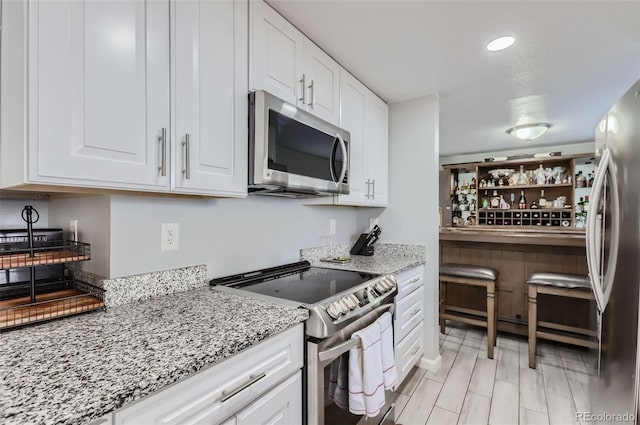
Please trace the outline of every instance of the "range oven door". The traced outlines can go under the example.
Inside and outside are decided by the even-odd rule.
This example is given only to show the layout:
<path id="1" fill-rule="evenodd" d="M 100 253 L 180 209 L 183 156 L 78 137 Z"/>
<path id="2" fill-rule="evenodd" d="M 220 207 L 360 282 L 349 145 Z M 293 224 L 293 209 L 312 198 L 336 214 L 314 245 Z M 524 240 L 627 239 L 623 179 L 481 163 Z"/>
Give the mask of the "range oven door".
<path id="1" fill-rule="evenodd" d="M 349 166 L 349 132 L 324 121 L 263 91 L 250 93 L 250 106 L 251 110 L 250 123 L 250 186 L 272 186 L 283 187 L 287 189 L 314 192 L 321 194 L 340 193 L 349 194 L 348 172 Z"/>
<path id="2" fill-rule="evenodd" d="M 335 335 L 321 340 L 313 340 L 309 338 L 307 342 L 307 376 L 306 409 L 307 425 L 331 425 L 335 424 L 346 425 L 379 425 L 395 425 L 394 411 L 396 395 L 393 391 L 385 391 L 385 403 L 378 416 L 371 418 L 351 414 L 348 409 L 348 386 L 342 394 L 338 386 L 338 371 L 342 366 L 347 369 L 349 350 L 354 347 L 354 340 L 349 339 L 353 333 L 368 326 L 387 310 L 393 313 L 393 299 L 390 304 L 383 304 L 351 324 Z"/>

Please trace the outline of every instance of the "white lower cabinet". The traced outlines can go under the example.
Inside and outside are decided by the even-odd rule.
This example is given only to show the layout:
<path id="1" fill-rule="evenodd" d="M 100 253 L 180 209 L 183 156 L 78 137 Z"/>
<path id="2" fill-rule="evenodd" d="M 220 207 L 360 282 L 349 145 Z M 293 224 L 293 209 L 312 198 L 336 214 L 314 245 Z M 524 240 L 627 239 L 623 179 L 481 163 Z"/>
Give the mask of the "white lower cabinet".
<path id="1" fill-rule="evenodd" d="M 424 290 L 424 266 L 422 265 L 396 275 L 398 294 L 395 301 L 396 307 L 394 323 L 394 336 L 396 367 L 399 376 L 396 387 L 401 384 L 413 367 L 420 359 L 424 351 L 423 344 Z"/>
<path id="2" fill-rule="evenodd" d="M 298 325 L 226 360 L 170 386 L 114 413 L 114 423 L 119 425 L 172 424 L 260 424 L 300 423 L 302 419 L 301 398 L 302 387 L 300 373 L 303 363 L 303 325 Z"/>
<path id="3" fill-rule="evenodd" d="M 301 372 L 299 371 L 284 382 L 241 411 L 236 416 L 236 424 L 241 425 L 291 425 L 301 423 L 302 417 L 302 383 Z"/>

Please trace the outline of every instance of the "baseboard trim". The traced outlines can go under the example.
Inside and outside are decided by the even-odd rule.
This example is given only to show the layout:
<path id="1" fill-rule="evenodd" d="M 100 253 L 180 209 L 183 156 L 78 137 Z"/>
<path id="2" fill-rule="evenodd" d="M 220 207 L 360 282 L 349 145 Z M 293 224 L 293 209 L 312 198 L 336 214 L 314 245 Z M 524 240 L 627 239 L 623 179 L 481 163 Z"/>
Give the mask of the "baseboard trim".
<path id="1" fill-rule="evenodd" d="M 436 358 L 432 359 L 429 359 L 423 356 L 420 360 L 419 363 L 419 367 L 426 369 L 428 371 L 435 373 L 440 369 L 442 363 L 442 359 L 440 355 L 438 354 Z"/>

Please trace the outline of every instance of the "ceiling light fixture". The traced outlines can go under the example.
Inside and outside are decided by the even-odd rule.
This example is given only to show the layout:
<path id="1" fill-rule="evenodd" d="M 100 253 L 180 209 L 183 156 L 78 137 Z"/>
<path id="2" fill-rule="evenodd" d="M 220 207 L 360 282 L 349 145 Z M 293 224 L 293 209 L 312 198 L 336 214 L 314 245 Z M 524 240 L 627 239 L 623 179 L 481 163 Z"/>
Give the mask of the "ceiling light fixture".
<path id="1" fill-rule="evenodd" d="M 521 140 L 529 141 L 537 138 L 543 135 L 552 125 L 548 123 L 535 123 L 531 124 L 528 124 L 516 126 L 509 129 L 505 132 Z"/>
<path id="2" fill-rule="evenodd" d="M 487 50 L 494 52 L 494 51 L 498 51 L 503 50 L 509 47 L 514 44 L 515 40 L 514 36 L 504 36 L 493 40 L 486 46 Z"/>

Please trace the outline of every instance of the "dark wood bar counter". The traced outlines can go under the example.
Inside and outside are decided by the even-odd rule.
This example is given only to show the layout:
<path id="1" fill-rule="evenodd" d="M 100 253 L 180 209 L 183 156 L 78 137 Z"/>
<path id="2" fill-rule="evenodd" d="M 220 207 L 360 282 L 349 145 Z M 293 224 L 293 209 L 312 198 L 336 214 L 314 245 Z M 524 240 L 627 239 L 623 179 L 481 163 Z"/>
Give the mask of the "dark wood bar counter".
<path id="1" fill-rule="evenodd" d="M 440 232 L 440 263 L 458 263 L 490 267 L 497 269 L 500 273 L 496 289 L 498 308 L 498 330 L 526 335 L 528 311 L 527 302 L 527 279 L 530 274 L 536 272 L 555 272 L 587 275 L 587 270 L 585 247 L 585 233 L 583 229 L 567 228 L 497 228 L 485 226 L 471 226 L 450 228 L 443 227 Z M 538 314 L 541 321 L 562 323 L 570 326 L 589 327 L 589 301 L 569 299 L 544 295 L 538 302 Z M 449 309 L 463 313 L 467 310 L 486 310 L 486 295 L 483 288 L 464 287 L 459 285 L 447 285 L 447 302 Z"/>

